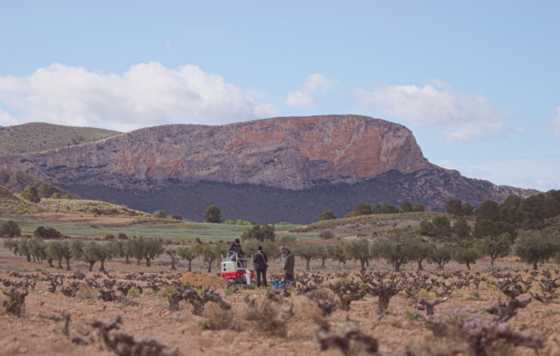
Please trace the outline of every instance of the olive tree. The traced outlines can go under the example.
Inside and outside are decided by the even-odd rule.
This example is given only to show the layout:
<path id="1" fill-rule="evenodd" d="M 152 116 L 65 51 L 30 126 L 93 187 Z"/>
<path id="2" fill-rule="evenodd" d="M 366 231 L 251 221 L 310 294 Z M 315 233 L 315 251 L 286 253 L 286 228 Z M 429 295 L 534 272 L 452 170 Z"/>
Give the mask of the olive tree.
<path id="1" fill-rule="evenodd" d="M 365 270 L 369 265 L 369 261 L 373 256 L 370 242 L 366 239 L 355 239 L 350 242 L 347 250 L 352 259 L 354 259 L 360 262 L 361 270 Z"/>
<path id="2" fill-rule="evenodd" d="M 423 271 L 423 262 L 432 256 L 433 251 L 433 247 L 431 244 L 420 237 L 414 237 L 408 242 L 409 246 L 408 251 L 410 259 L 411 260 L 416 262 L 418 271 Z"/>
<path id="3" fill-rule="evenodd" d="M 524 231 L 518 235 L 514 248 L 515 254 L 525 262 L 532 265 L 535 270 L 538 269 L 538 265 L 543 263 L 556 255 L 559 250 L 558 242 L 553 239 L 551 235 L 547 235 L 541 231 Z"/>
<path id="4" fill-rule="evenodd" d="M 207 243 L 199 245 L 200 254 L 203 258 L 204 261 L 207 265 L 207 269 L 208 273 L 212 273 L 212 264 L 221 257 L 221 253 L 222 247 L 215 243 Z"/>
<path id="5" fill-rule="evenodd" d="M 480 240 L 479 243 L 481 253 L 490 257 L 490 262 L 493 269 L 497 258 L 507 256 L 510 252 L 513 242 L 512 236 L 508 233 L 503 233 L 496 236 L 489 236 Z"/>
<path id="6" fill-rule="evenodd" d="M 460 264 L 465 264 L 468 270 L 471 270 L 471 265 L 476 263 L 476 262 L 480 257 L 480 253 L 475 244 L 471 242 L 465 242 L 463 243 L 459 243 L 454 245 L 453 252 L 452 256 L 454 260 Z"/>
<path id="7" fill-rule="evenodd" d="M 329 255 L 331 259 L 338 262 L 339 264 L 346 265 L 347 260 L 350 258 L 348 250 L 348 244 L 342 240 L 338 240 L 335 244 L 328 245 L 327 248 Z"/>
<path id="8" fill-rule="evenodd" d="M 307 243 L 301 243 L 297 245 L 295 253 L 296 255 L 301 257 L 305 259 L 306 263 L 306 270 L 309 271 L 310 269 L 310 264 L 313 259 L 321 258 L 320 257 L 320 255 L 319 246 Z"/>
<path id="9" fill-rule="evenodd" d="M 146 266 L 151 266 L 151 262 L 160 255 L 164 252 L 163 245 L 162 241 L 158 239 L 147 239 L 143 241 L 145 246 L 144 254 L 144 258 L 146 262 Z"/>
<path id="10" fill-rule="evenodd" d="M 54 241 L 47 244 L 46 253 L 48 257 L 58 262 L 58 268 L 62 269 L 63 268 L 62 264 L 64 257 L 64 248 L 62 243 L 57 241 Z"/>
<path id="11" fill-rule="evenodd" d="M 433 245 L 432 253 L 430 257 L 430 261 L 438 265 L 438 268 L 443 270 L 446 264 L 449 263 L 452 257 L 452 247 L 448 244 L 445 243 L 441 244 L 437 244 Z"/>
<path id="12" fill-rule="evenodd" d="M 188 263 L 188 271 L 191 272 L 192 270 L 192 261 L 198 257 L 200 252 L 196 247 L 192 246 L 185 246 L 183 247 L 179 247 L 177 250 L 177 256 L 181 259 L 186 260 Z"/>
<path id="13" fill-rule="evenodd" d="M 390 264 L 391 264 L 395 272 L 399 272 L 402 266 L 409 262 L 413 256 L 413 247 L 410 239 L 399 237 L 394 238 L 388 238 L 380 239 L 374 242 L 372 247 L 375 256 L 383 258 Z"/>
<path id="14" fill-rule="evenodd" d="M 83 248 L 81 255 L 82 260 L 89 264 L 89 271 L 92 272 L 95 263 L 99 262 L 100 266 L 99 271 L 102 272 L 106 272 L 105 266 L 105 262 L 113 256 L 110 246 L 107 244 L 103 244 L 95 242 L 88 242 Z"/>

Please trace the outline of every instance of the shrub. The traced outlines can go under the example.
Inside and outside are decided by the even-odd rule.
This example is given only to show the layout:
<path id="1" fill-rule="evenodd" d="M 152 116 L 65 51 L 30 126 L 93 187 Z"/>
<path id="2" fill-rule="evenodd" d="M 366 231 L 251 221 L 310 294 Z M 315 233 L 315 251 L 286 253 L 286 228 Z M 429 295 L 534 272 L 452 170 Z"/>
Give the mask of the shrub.
<path id="1" fill-rule="evenodd" d="M 354 210 L 358 215 L 368 215 L 373 213 L 371 204 L 366 203 L 362 203 L 358 205 Z"/>
<path id="2" fill-rule="evenodd" d="M 319 217 L 319 221 L 331 220 L 336 219 L 336 215 L 331 211 L 324 211 Z"/>
<path id="3" fill-rule="evenodd" d="M 34 232 L 33 234 L 36 238 L 47 239 L 59 239 L 63 237 L 62 233 L 55 229 L 50 227 L 39 226 Z"/>
<path id="4" fill-rule="evenodd" d="M 411 202 L 407 201 L 400 203 L 400 211 L 403 212 L 411 212 L 413 211 L 413 207 Z"/>
<path id="5" fill-rule="evenodd" d="M 459 239 L 465 239 L 470 237 L 471 233 L 471 229 L 466 220 L 462 217 L 460 217 L 453 225 L 452 229 L 452 233 Z"/>
<path id="6" fill-rule="evenodd" d="M 221 330 L 230 329 L 234 328 L 234 315 L 232 309 L 226 309 L 222 307 L 217 303 L 211 301 L 207 303 L 204 311 L 204 315 L 207 319 L 202 322 L 202 328 L 209 330 Z"/>
<path id="7" fill-rule="evenodd" d="M 159 218 L 167 218 L 168 216 L 168 215 L 167 211 L 163 210 L 158 210 L 153 213 L 154 215 L 155 216 Z"/>
<path id="8" fill-rule="evenodd" d="M 446 211 L 450 214 L 454 216 L 460 216 L 471 215 L 473 211 L 473 207 L 468 203 L 463 203 L 461 200 L 457 199 L 452 199 L 447 202 L 446 207 Z"/>
<path id="9" fill-rule="evenodd" d="M 255 326 L 262 331 L 281 337 L 288 337 L 288 322 L 293 316 L 293 304 L 289 304 L 284 298 L 271 295 L 269 295 L 265 298 L 251 297 L 247 297 L 245 301 L 247 305 L 246 319 L 255 322 Z"/>
<path id="10" fill-rule="evenodd" d="M 428 236 L 432 237 L 435 236 L 435 230 L 433 224 L 428 220 L 422 220 L 420 224 L 420 226 L 419 230 L 420 234 L 424 236 Z"/>
<path id="11" fill-rule="evenodd" d="M 122 240 L 128 240 L 128 236 L 124 233 L 120 233 L 117 235 L 117 239 Z"/>
<path id="12" fill-rule="evenodd" d="M 250 221 L 241 219 L 227 219 L 222 223 L 230 225 L 234 225 L 249 226 L 254 225 L 254 223 Z"/>
<path id="13" fill-rule="evenodd" d="M 494 221 L 500 221 L 500 209 L 498 204 L 494 201 L 484 201 L 480 206 L 475 213 L 477 219 L 484 219 Z"/>
<path id="14" fill-rule="evenodd" d="M 444 216 L 439 216 L 432 219 L 432 221 L 427 220 L 423 220 L 420 225 L 420 234 L 426 236 L 435 237 L 439 239 L 445 239 L 450 237 L 452 231 L 451 224 L 448 218 Z"/>
<path id="15" fill-rule="evenodd" d="M 320 238 L 326 240 L 334 239 L 335 238 L 335 234 L 330 230 L 324 230 L 326 231 L 322 231 L 319 235 Z"/>
<path id="16" fill-rule="evenodd" d="M 212 204 L 206 209 L 205 214 L 204 221 L 210 223 L 221 223 L 222 221 L 221 210 L 216 206 Z"/>
<path id="17" fill-rule="evenodd" d="M 266 240 L 275 241 L 275 233 L 274 226 L 270 225 L 255 225 L 250 229 L 244 232 L 240 237 L 244 240 L 249 240 L 253 239 L 261 242 Z"/>
<path id="18" fill-rule="evenodd" d="M 31 202 L 36 203 L 40 202 L 41 199 L 37 190 L 34 186 L 29 186 L 23 190 L 21 194 L 22 198 Z"/>
<path id="19" fill-rule="evenodd" d="M 435 236 L 439 238 L 443 238 L 448 237 L 451 233 L 451 226 L 450 222 L 448 218 L 444 216 L 437 216 L 439 217 L 435 217 L 432 221 L 435 231 Z"/>
<path id="20" fill-rule="evenodd" d="M 371 213 L 374 214 L 389 214 L 400 213 L 399 209 L 394 206 L 389 204 L 384 203 L 382 204 L 376 204 L 372 206 L 371 207 Z"/>
<path id="21" fill-rule="evenodd" d="M 13 221 L 9 221 L 2 223 L 0 226 L 0 237 L 9 237 L 9 238 L 22 236 L 21 235 L 21 231 L 19 225 Z"/>

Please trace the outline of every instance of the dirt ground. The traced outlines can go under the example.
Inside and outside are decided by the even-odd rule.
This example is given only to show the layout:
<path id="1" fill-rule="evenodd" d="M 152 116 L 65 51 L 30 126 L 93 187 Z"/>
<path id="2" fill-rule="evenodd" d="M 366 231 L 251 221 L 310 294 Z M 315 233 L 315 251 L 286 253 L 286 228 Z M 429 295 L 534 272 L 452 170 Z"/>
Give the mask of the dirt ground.
<path id="1" fill-rule="evenodd" d="M 141 294 L 128 297 L 125 301 L 106 302 L 98 299 L 95 292 L 81 287 L 76 297 L 68 297 L 59 292 L 48 292 L 48 281 L 39 281 L 26 299 L 24 316 L 19 318 L 0 311 L 0 355 L 112 355 L 99 341 L 88 345 L 76 345 L 63 332 L 64 322 L 55 320 L 67 312 L 71 316 L 70 335 L 85 335 L 90 323 L 97 320 L 109 321 L 119 316 L 123 319 L 122 330 L 136 338 L 153 338 L 185 355 L 341 355 L 337 350 L 321 351 L 315 335 L 318 328 L 316 321 L 322 314 L 314 302 L 292 290 L 289 300 L 293 305 L 293 315 L 287 322 L 287 337 L 275 336 L 261 329 L 253 322 L 246 320 L 247 308 L 246 297 L 264 297 L 266 289 L 243 289 L 234 293 L 223 289 L 217 291 L 233 308 L 235 326 L 226 330 L 208 330 L 204 328 L 208 310 L 201 316 L 194 315 L 189 304 L 182 301 L 179 311 L 169 311 L 166 288 L 156 291 L 145 288 Z M 356 322 L 362 332 L 377 339 L 383 354 L 392 355 L 405 354 L 406 349 L 415 350 L 416 355 L 429 355 L 425 348 L 447 352 L 439 355 L 451 354 L 458 345 L 458 341 L 433 336 L 422 319 L 423 312 L 417 310 L 402 292 L 391 299 L 387 315 L 379 321 L 376 314 L 377 298 L 370 296 L 352 303 L 350 311 L 337 310 L 326 318 L 333 324 Z M 545 346 L 539 355 L 560 355 L 560 308 L 556 302 L 546 305 L 534 300 L 508 323 L 514 329 L 538 334 L 543 337 Z M 477 312 L 504 298 L 495 288 L 482 282 L 479 292 L 469 288 L 454 290 L 449 300 L 437 307 L 436 316 L 448 315 L 457 311 Z M 22 258 L 0 253 L 0 279 L 17 280 L 12 271 L 40 275 L 42 271 L 69 276 L 73 273 L 26 262 Z M 115 261 L 108 264 L 110 279 L 124 279 L 126 273 L 135 272 L 158 273 L 162 276 L 170 275 L 169 267 L 157 264 L 149 268 Z M 523 347 L 512 349 L 503 348 L 493 351 L 492 355 L 534 355 L 533 350 Z M 75 264 L 72 269 L 86 272 L 86 277 L 100 281 L 109 278 L 96 272 L 88 274 L 85 264 Z M 523 270 L 525 266 L 506 260 L 508 268 Z M 478 264 L 478 271 L 486 270 L 489 266 Z M 337 265 L 331 262 L 330 270 L 335 270 Z M 372 268 L 382 269 L 387 266 L 376 265 Z M 275 264 L 273 271 L 279 268 Z"/>

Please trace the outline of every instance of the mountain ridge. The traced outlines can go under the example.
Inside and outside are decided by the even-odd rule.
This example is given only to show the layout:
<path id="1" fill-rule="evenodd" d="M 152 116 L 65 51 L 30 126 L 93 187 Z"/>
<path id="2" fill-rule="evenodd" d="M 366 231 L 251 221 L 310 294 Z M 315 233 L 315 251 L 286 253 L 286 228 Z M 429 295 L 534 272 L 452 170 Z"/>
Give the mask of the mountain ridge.
<path id="1" fill-rule="evenodd" d="M 175 124 L 145 128 L 101 139 L 97 141 L 40 152 L 0 156 L 0 169 L 21 172 L 79 195 L 91 198 L 103 198 L 116 203 L 125 203 L 131 207 L 151 211 L 163 208 L 177 215 L 199 218 L 207 203 L 221 203 L 227 213 L 252 220 L 271 222 L 275 219 L 290 219 L 308 223 L 327 207 L 340 211 L 361 201 L 397 203 L 407 200 L 421 202 L 431 209 L 442 209 L 449 198 L 460 198 L 476 206 L 485 200 L 501 201 L 511 194 L 526 196 L 536 191 L 495 185 L 487 181 L 463 177 L 459 172 L 434 165 L 426 159 L 412 132 L 403 125 L 359 115 L 317 115 L 315 116 L 274 118 L 216 126 Z M 277 214 L 275 204 L 299 212 L 295 214 Z M 279 204 L 264 195 L 271 193 Z M 306 213 L 297 204 L 310 207 Z M 240 205 L 242 200 L 249 202 L 247 208 Z M 181 203 L 174 202 L 179 196 L 183 197 Z M 168 199 L 158 199 L 160 193 Z M 211 189 L 221 192 L 222 198 Z M 305 196 L 305 200 L 299 199 L 298 195 Z"/>
<path id="2" fill-rule="evenodd" d="M 121 133 L 115 131 L 104 129 L 89 127 L 81 127 L 58 125 L 41 122 L 30 122 L 24 124 L 0 127 L 0 155 L 22 154 L 29 153 L 36 153 L 64 147 L 73 146 L 102 139 L 116 135 Z"/>

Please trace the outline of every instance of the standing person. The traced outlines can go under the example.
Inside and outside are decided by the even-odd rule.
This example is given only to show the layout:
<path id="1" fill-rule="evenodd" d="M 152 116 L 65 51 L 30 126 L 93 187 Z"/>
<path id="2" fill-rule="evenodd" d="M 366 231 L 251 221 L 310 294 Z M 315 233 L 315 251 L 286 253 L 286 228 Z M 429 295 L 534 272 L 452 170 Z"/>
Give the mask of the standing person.
<path id="1" fill-rule="evenodd" d="M 295 258 L 294 254 L 287 248 L 284 250 L 285 256 L 284 270 L 285 276 L 285 280 L 286 284 L 290 284 L 290 283 L 294 282 L 294 276 Z"/>
<path id="2" fill-rule="evenodd" d="M 263 250 L 262 246 L 258 246 L 258 248 L 253 258 L 254 267 L 256 272 L 257 287 L 261 287 L 261 282 L 267 288 L 267 280 L 266 276 L 268 265 L 268 260 L 266 255 Z"/>
<path id="3" fill-rule="evenodd" d="M 235 239 L 231 244 L 228 251 L 228 255 L 231 256 L 240 257 L 244 254 L 243 253 L 239 239 Z"/>

